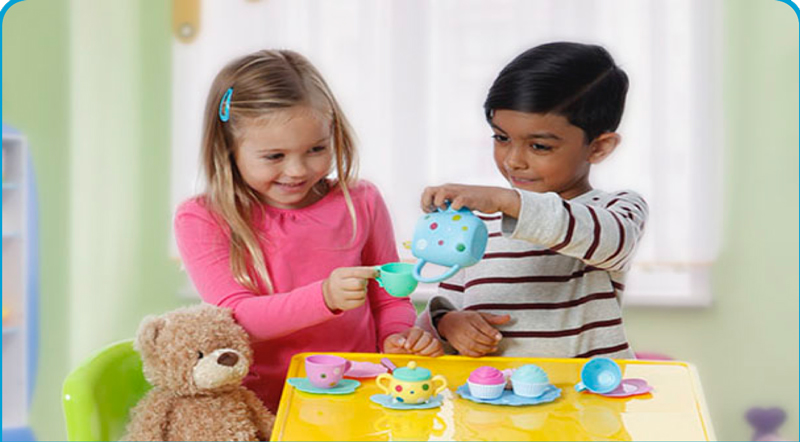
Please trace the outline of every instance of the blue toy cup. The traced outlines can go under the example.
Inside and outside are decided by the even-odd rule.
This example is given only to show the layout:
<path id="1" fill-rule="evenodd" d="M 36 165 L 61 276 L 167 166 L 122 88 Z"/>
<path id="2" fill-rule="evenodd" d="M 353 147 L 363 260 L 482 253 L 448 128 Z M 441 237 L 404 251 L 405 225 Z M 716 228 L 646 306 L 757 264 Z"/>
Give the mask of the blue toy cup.
<path id="1" fill-rule="evenodd" d="M 594 393 L 602 394 L 611 392 L 619 386 L 622 380 L 622 374 L 619 365 L 610 358 L 597 357 L 591 359 L 585 363 L 581 371 L 581 382 L 575 385 L 575 390 L 578 391 L 588 390 Z"/>

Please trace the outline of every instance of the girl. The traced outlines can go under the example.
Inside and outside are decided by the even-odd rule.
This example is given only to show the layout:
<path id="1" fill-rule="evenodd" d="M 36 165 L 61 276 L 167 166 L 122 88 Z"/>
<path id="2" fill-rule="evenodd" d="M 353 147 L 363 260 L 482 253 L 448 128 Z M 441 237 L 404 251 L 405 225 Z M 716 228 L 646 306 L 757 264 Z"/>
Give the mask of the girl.
<path id="1" fill-rule="evenodd" d="M 175 227 L 177 242 L 186 269 L 204 302 L 233 309 L 236 320 L 250 333 L 255 361 L 245 382 L 271 409 L 276 410 L 290 358 L 297 353 L 311 351 L 411 353 L 428 356 L 442 354 L 441 344 L 428 333 L 413 327 L 416 312 L 407 298 L 393 298 L 369 279 L 378 276 L 372 266 L 398 260 L 389 213 L 377 189 L 366 181 L 355 181 L 355 147 L 349 125 L 325 81 L 306 59 L 294 52 L 263 50 L 228 63 L 213 81 L 206 106 L 202 159 L 207 186 L 206 193 L 184 202 L 176 212 Z M 336 179 L 327 178 L 335 165 Z"/>

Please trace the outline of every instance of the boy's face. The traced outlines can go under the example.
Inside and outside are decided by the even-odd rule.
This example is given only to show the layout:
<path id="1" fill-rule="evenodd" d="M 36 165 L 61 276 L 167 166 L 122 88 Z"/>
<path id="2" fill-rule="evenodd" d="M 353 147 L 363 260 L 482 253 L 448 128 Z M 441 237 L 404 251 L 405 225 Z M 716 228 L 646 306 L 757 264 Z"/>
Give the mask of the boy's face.
<path id="1" fill-rule="evenodd" d="M 592 144 L 586 144 L 583 130 L 569 123 L 565 117 L 551 114 L 528 113 L 509 110 L 496 110 L 490 123 L 494 132 L 494 159 L 499 170 L 513 187 L 528 191 L 539 192 L 556 192 L 566 200 L 580 195 L 591 189 L 588 178 L 591 162 L 597 162 L 596 152 Z"/>

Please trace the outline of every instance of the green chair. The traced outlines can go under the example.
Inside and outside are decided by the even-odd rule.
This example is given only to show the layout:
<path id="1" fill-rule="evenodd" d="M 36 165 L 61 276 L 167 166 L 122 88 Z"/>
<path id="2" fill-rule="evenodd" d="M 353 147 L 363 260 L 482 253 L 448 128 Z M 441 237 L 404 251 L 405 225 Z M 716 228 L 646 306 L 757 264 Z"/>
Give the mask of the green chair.
<path id="1" fill-rule="evenodd" d="M 151 387 L 144 377 L 142 370 L 142 363 L 138 353 L 133 348 L 133 340 L 125 340 L 111 345 L 101 350 L 68 375 L 63 386 L 63 404 L 69 441 L 106 441 L 119 440 L 125 433 L 125 429 L 129 419 L 129 412 Z"/>

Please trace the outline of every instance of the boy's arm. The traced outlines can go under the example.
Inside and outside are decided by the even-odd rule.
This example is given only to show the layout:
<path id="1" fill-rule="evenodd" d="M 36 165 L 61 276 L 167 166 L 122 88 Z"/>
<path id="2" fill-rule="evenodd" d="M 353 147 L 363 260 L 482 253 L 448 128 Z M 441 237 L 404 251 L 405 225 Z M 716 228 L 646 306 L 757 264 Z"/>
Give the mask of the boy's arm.
<path id="1" fill-rule="evenodd" d="M 399 261 L 391 220 L 388 210 L 377 188 L 366 182 L 362 182 L 366 187 L 367 209 L 369 213 L 370 226 L 363 226 L 369 229 L 369 235 L 362 252 L 362 265 L 369 266 L 379 265 Z M 404 332 L 414 325 L 415 310 L 409 298 L 400 298 L 391 296 L 372 279 L 368 284 L 368 300 L 375 320 L 377 344 L 382 352 L 385 338 L 393 334 Z"/>
<path id="2" fill-rule="evenodd" d="M 456 350 L 439 334 L 437 326 L 439 320 L 448 312 L 460 310 L 463 308 L 463 304 L 465 273 L 463 269 L 446 281 L 439 283 L 436 294 L 429 300 L 425 308 L 420 314 L 416 322 L 417 326 L 430 333 L 442 342 L 444 349 L 447 354 L 457 354 Z"/>
<path id="3" fill-rule="evenodd" d="M 229 258 L 229 239 L 223 230 L 206 210 L 196 205 L 184 204 L 178 211 L 174 223 L 177 244 L 186 270 L 202 299 L 207 303 L 231 309 L 237 322 L 246 330 L 254 341 L 272 340 L 329 320 L 342 313 L 334 313 L 326 305 L 322 291 L 322 280 L 284 293 L 276 293 L 265 296 L 250 291 L 235 280 L 230 269 Z"/>
<path id="4" fill-rule="evenodd" d="M 516 219 L 504 213 L 502 223 L 503 234 L 515 239 L 522 239 L 583 261 L 588 265 L 610 271 L 622 271 L 628 268 L 632 256 L 641 237 L 648 214 L 648 206 L 642 197 L 631 191 L 617 193 L 604 205 L 589 205 L 573 201 L 564 200 L 555 193 L 539 193 L 516 190 L 520 197 L 519 217 Z"/>

